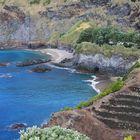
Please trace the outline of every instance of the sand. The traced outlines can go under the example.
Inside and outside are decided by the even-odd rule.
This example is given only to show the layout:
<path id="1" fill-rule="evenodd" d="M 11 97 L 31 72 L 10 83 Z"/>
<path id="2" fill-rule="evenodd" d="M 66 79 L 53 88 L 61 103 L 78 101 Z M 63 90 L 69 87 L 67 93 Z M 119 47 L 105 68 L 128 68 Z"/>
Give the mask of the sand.
<path id="1" fill-rule="evenodd" d="M 51 62 L 53 63 L 57 63 L 57 64 L 64 60 L 65 59 L 69 59 L 73 57 L 73 53 L 71 53 L 65 50 L 55 49 L 37 49 L 39 50 L 35 50 L 40 52 L 51 56 Z"/>

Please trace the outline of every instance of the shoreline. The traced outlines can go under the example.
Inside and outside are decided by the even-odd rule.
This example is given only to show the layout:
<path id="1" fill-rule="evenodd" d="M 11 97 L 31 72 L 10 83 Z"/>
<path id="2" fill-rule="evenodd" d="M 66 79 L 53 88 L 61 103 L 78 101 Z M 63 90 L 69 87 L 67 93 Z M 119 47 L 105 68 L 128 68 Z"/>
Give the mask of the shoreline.
<path id="1" fill-rule="evenodd" d="M 70 59 L 73 58 L 74 54 L 73 56 L 73 53 L 71 53 L 65 50 L 56 49 L 52 49 L 48 48 L 46 49 L 42 49 L 32 50 L 34 51 L 41 52 L 43 54 L 49 55 L 51 58 L 51 62 L 54 66 L 56 63 L 56 65 L 60 63 L 62 61 L 66 59 Z M 100 93 L 110 84 L 113 82 L 111 79 L 112 78 L 105 75 L 97 74 L 99 75 L 94 74 L 96 75 L 92 75 L 91 78 L 93 78 L 86 81 L 89 82 L 91 87 L 99 94 Z"/>
<path id="2" fill-rule="evenodd" d="M 70 59 L 73 58 L 74 54 L 69 52 L 65 50 L 61 50 L 56 48 L 57 49 L 48 48 L 42 49 L 44 48 L 40 49 L 28 49 L 24 48 L 26 49 L 21 48 L 23 49 L 19 48 L 21 49 L 15 48 L 11 48 L 13 49 L 5 49 L 8 50 L 27 50 L 35 52 L 39 52 L 43 54 L 49 55 L 51 59 L 50 63 L 53 65 L 57 66 L 58 68 L 59 66 L 58 64 L 62 61 L 66 59 Z M 101 92 L 110 84 L 115 80 L 112 80 L 112 77 L 109 77 L 105 75 L 101 74 L 94 74 L 90 77 L 92 78 L 86 81 L 89 82 L 91 87 L 99 94 Z M 64 69 L 69 69 L 71 68 L 64 67 Z M 80 73 L 84 73 L 85 72 L 79 71 Z M 2 49 L 1 51 L 3 51 Z M 61 68 L 63 68 L 62 66 Z"/>

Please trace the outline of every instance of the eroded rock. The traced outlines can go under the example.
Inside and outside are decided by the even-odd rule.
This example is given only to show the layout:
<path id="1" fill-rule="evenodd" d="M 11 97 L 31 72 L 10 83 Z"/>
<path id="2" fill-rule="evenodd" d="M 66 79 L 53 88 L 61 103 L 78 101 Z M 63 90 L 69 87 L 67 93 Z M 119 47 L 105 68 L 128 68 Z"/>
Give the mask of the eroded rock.
<path id="1" fill-rule="evenodd" d="M 0 63 L 0 67 L 5 67 L 9 64 L 6 63 Z"/>
<path id="2" fill-rule="evenodd" d="M 50 70 L 47 66 L 43 65 L 38 65 L 40 66 L 37 66 L 31 69 L 33 70 L 30 71 L 35 72 L 42 73 L 43 72 L 47 72 L 51 70 L 51 68 Z"/>
<path id="3" fill-rule="evenodd" d="M 50 61 L 48 58 L 48 60 L 44 59 L 37 59 L 35 60 L 29 60 L 22 62 L 16 64 L 17 67 L 22 67 L 34 65 L 44 63 L 46 63 Z"/>

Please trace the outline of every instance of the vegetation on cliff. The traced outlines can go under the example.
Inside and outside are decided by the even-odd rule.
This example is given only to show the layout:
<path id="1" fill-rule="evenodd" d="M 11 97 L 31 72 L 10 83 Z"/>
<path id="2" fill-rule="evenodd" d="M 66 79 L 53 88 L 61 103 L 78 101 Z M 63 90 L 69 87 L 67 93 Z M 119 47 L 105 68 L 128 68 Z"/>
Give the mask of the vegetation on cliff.
<path id="1" fill-rule="evenodd" d="M 20 132 L 21 136 L 20 135 L 20 140 L 91 140 L 88 137 L 76 131 L 68 129 L 62 128 L 58 126 L 56 126 L 49 128 L 38 128 L 35 126 L 31 128 L 27 128 L 27 130 L 26 131 L 22 131 Z"/>
<path id="2" fill-rule="evenodd" d="M 77 44 L 75 46 L 76 53 L 90 54 L 88 55 L 93 54 L 100 53 L 106 56 L 111 57 L 113 55 L 119 55 L 117 54 L 121 55 L 125 58 L 130 58 L 128 57 L 133 56 L 139 58 L 140 54 L 140 50 L 136 49 L 138 48 L 133 47 L 131 48 L 127 48 L 122 45 L 111 45 L 105 44 L 101 46 L 98 45 L 98 44 L 87 42 L 81 42 L 83 43 Z"/>
<path id="3" fill-rule="evenodd" d="M 112 26 L 106 26 L 108 27 L 103 27 L 89 28 L 81 32 L 79 39 L 78 38 L 77 43 L 86 42 L 90 42 L 95 43 L 100 45 L 107 44 L 113 45 L 114 43 L 114 45 L 121 42 L 122 43 L 123 43 L 125 47 L 137 46 L 140 45 L 140 33 L 138 32 L 126 32 L 122 31 L 119 29 Z"/>

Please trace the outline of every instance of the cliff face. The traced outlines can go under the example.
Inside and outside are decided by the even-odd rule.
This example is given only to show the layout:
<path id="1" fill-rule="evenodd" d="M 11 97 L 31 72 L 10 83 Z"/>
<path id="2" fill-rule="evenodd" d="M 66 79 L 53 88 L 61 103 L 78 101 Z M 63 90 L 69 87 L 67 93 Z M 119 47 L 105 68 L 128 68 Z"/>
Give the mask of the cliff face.
<path id="1" fill-rule="evenodd" d="M 92 72 L 97 71 L 104 72 L 112 74 L 118 75 L 126 73 L 129 68 L 134 64 L 137 59 L 134 57 L 130 57 L 125 59 L 123 56 L 119 55 L 113 55 L 110 57 L 105 56 L 102 54 L 89 55 L 81 54 L 77 54 L 75 57 L 75 62 L 77 69 L 87 70 Z"/>
<path id="2" fill-rule="evenodd" d="M 14 4 L 5 3 L 5 4 L 0 11 L 0 41 L 1 43 L 6 42 L 27 42 L 35 40 L 40 40 L 38 41 L 46 42 L 50 36 L 54 33 L 58 32 L 62 34 L 66 33 L 71 27 L 79 21 L 86 21 L 90 20 L 92 21 L 96 21 L 96 24 L 110 24 L 115 23 L 115 25 L 121 26 L 125 29 L 132 28 L 130 29 L 135 29 L 139 30 L 140 28 L 139 18 L 140 14 L 139 7 L 139 2 L 135 3 L 135 2 L 131 4 L 126 2 L 127 3 L 120 4 L 122 5 L 112 3 L 110 0 L 106 0 L 96 1 L 92 0 L 94 1 L 85 1 L 81 2 L 77 1 L 73 2 L 69 2 L 53 6 L 49 5 L 45 7 L 36 9 L 36 14 L 32 15 L 30 10 L 30 5 L 26 7 L 19 6 L 14 3 Z M 127 18 L 122 18 L 125 16 Z"/>

